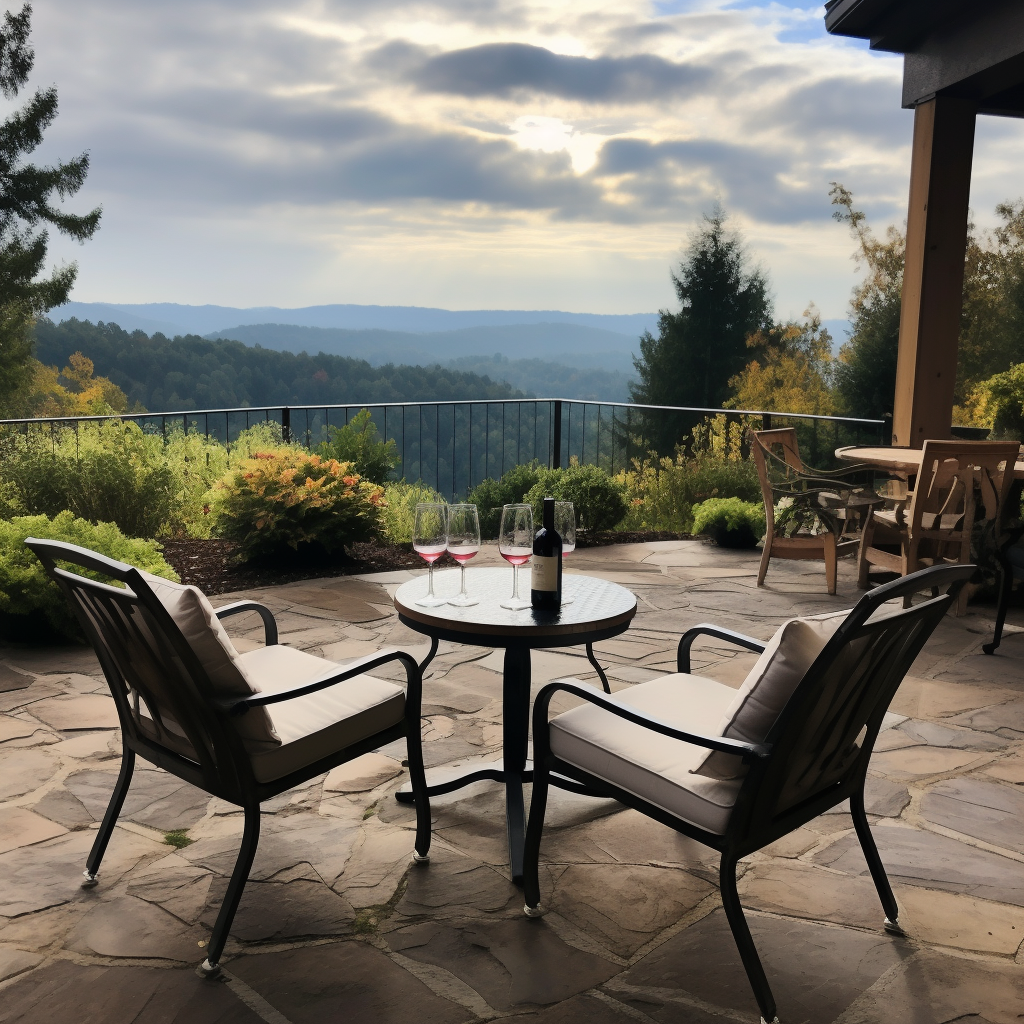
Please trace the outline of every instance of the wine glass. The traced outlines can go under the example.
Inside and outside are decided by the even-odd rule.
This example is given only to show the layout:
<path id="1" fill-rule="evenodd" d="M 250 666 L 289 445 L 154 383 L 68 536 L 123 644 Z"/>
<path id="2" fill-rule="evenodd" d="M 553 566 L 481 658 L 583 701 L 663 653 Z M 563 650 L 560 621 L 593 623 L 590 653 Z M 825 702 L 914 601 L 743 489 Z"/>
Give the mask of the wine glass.
<path id="1" fill-rule="evenodd" d="M 576 524 L 574 507 L 572 502 L 564 501 L 555 501 L 555 530 L 560 535 L 562 543 L 562 555 L 563 559 L 575 549 L 576 541 Z M 566 580 L 563 575 L 562 605 L 567 605 L 573 603 L 573 598 L 567 594 Z"/>
<path id="2" fill-rule="evenodd" d="M 449 599 L 448 603 L 457 607 L 469 607 L 479 603 L 477 599 L 469 596 L 466 590 L 466 563 L 478 553 L 480 545 L 480 530 L 477 505 L 473 504 L 460 503 L 449 506 L 447 551 L 459 563 L 461 571 L 461 585 L 459 594 L 453 598 Z"/>
<path id="3" fill-rule="evenodd" d="M 520 610 L 531 607 L 531 601 L 520 599 L 518 587 L 518 572 L 519 566 L 528 562 L 532 554 L 534 535 L 532 506 L 528 504 L 508 504 L 503 507 L 499 538 L 499 554 L 513 565 L 513 593 L 511 599 L 500 604 L 503 609 Z"/>
<path id="4" fill-rule="evenodd" d="M 435 596 L 433 586 L 433 563 L 444 554 L 447 547 L 447 528 L 448 524 L 447 507 L 444 503 L 418 503 L 416 507 L 413 540 L 413 549 L 428 563 L 428 594 L 414 603 L 423 607 L 437 607 L 445 604 L 446 600 Z"/>

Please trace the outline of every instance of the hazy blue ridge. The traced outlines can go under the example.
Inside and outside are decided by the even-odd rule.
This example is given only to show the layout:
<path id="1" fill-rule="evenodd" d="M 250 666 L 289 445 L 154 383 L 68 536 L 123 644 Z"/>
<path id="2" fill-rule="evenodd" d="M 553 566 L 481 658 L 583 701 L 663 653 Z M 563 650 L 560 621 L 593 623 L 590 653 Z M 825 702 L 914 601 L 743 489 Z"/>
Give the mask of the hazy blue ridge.
<path id="1" fill-rule="evenodd" d="M 285 309 L 277 307 L 240 308 L 211 305 L 195 306 L 172 303 L 148 303 L 136 304 L 71 302 L 52 310 L 49 315 L 55 323 L 72 318 L 94 322 L 114 322 L 128 330 L 158 331 L 169 335 L 194 333 L 204 335 L 241 325 L 281 323 L 299 326 L 356 330 L 374 329 L 421 333 L 457 330 L 468 327 L 547 323 L 575 324 L 636 338 L 646 329 L 657 330 L 657 313 L 612 315 L 545 310 L 449 310 L 425 307 L 337 304 Z"/>
<path id="2" fill-rule="evenodd" d="M 169 339 L 161 334 L 151 337 L 140 331 L 129 333 L 112 323 L 98 325 L 73 319 L 57 324 L 43 320 L 35 328 L 35 355 L 43 364 L 63 367 L 72 353 L 80 351 L 93 361 L 96 373 L 110 378 L 134 401 L 153 411 L 286 405 L 369 404 L 457 400 L 494 400 L 522 397 L 522 393 L 503 382 L 447 366 L 372 365 L 365 360 L 327 354 L 290 353 L 249 346 L 234 340 L 209 340 L 192 334 Z"/>

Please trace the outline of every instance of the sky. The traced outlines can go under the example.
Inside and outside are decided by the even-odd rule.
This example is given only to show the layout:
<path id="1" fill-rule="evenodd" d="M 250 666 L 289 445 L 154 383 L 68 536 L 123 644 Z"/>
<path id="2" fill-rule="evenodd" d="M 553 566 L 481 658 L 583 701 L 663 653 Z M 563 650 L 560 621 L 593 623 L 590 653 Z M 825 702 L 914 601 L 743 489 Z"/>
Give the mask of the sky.
<path id="1" fill-rule="evenodd" d="M 35 157 L 50 161 L 90 152 L 88 184 L 66 206 L 80 212 L 102 204 L 101 230 L 84 246 L 53 240 L 53 258 L 79 261 L 75 301 L 212 303 L 237 306 L 355 303 L 630 313 L 677 307 L 669 271 L 702 218 L 719 202 L 771 281 L 779 317 L 797 316 L 813 300 L 826 318 L 844 317 L 856 273 L 848 231 L 830 217 L 829 182 L 846 184 L 878 230 L 905 217 L 913 113 L 900 109 L 902 57 L 870 52 L 865 42 L 830 38 L 823 30 L 823 6 L 794 0 L 167 0 L 34 0 L 33 38 L 37 56 L 30 87 L 57 85 L 61 112 Z M 993 225 L 995 203 L 1024 194 L 1024 123 L 1011 119 L 980 118 L 971 203 L 979 229 Z"/>

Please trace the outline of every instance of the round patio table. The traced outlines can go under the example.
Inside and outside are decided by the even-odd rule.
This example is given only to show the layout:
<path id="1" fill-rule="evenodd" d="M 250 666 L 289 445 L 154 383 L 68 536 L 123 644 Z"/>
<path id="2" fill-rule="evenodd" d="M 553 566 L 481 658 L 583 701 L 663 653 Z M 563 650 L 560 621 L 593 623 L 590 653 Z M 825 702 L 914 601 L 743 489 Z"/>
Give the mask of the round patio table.
<path id="1" fill-rule="evenodd" d="M 445 605 L 434 608 L 418 606 L 415 602 L 427 594 L 426 575 L 402 584 L 393 598 L 401 623 L 431 638 L 431 649 L 420 669 L 425 669 L 434 656 L 440 640 L 504 650 L 503 693 L 503 757 L 483 764 L 471 771 L 432 771 L 428 795 L 445 794 L 484 779 L 504 782 L 509 861 L 513 881 L 521 881 L 525 832 L 523 784 L 532 780 L 532 767 L 527 760 L 531 671 L 530 652 L 534 649 L 584 645 L 607 690 L 607 682 L 592 652 L 593 643 L 619 635 L 627 629 L 638 608 L 635 595 L 619 585 L 593 577 L 574 574 L 571 579 L 573 602 L 553 614 L 528 608 L 517 612 L 500 606 L 512 593 L 512 571 L 504 568 L 467 569 L 467 591 L 480 602 L 470 608 Z M 455 596 L 459 588 L 459 569 L 435 572 L 435 594 Z M 406 786 L 395 795 L 400 802 L 411 803 L 414 797 Z"/>
<path id="2" fill-rule="evenodd" d="M 923 449 L 904 447 L 862 447 L 850 446 L 836 449 L 835 456 L 842 460 L 869 464 L 894 471 L 915 474 L 920 473 Z M 1014 477 L 1018 480 L 1024 479 L 1024 460 L 1019 460 L 1015 464 Z"/>

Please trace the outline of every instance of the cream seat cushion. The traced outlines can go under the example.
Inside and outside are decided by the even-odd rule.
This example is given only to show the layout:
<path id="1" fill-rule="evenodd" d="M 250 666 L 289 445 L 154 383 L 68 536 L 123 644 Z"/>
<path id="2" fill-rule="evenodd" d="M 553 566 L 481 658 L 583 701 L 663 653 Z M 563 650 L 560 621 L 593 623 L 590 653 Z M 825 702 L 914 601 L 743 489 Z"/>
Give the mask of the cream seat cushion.
<path id="1" fill-rule="evenodd" d="M 678 817 L 717 834 L 724 832 L 743 780 L 719 781 L 693 774 L 708 753 L 705 748 L 670 738 L 629 722 L 591 704 L 585 704 L 550 720 L 550 743 L 554 755 Z M 694 733 L 714 734 L 737 691 L 717 681 L 696 675 L 672 674 L 615 693 L 616 700 L 670 724 Z"/>
<path id="2" fill-rule="evenodd" d="M 273 781 L 401 722 L 405 708 L 405 689 L 393 683 L 363 674 L 305 696 L 284 700 L 266 707 L 281 745 L 250 752 L 255 778 L 261 782 Z M 262 694 L 276 693 L 320 679 L 344 669 L 342 665 L 281 645 L 273 645 L 238 655 L 238 664 Z M 249 717 L 251 710 L 239 720 Z"/>

